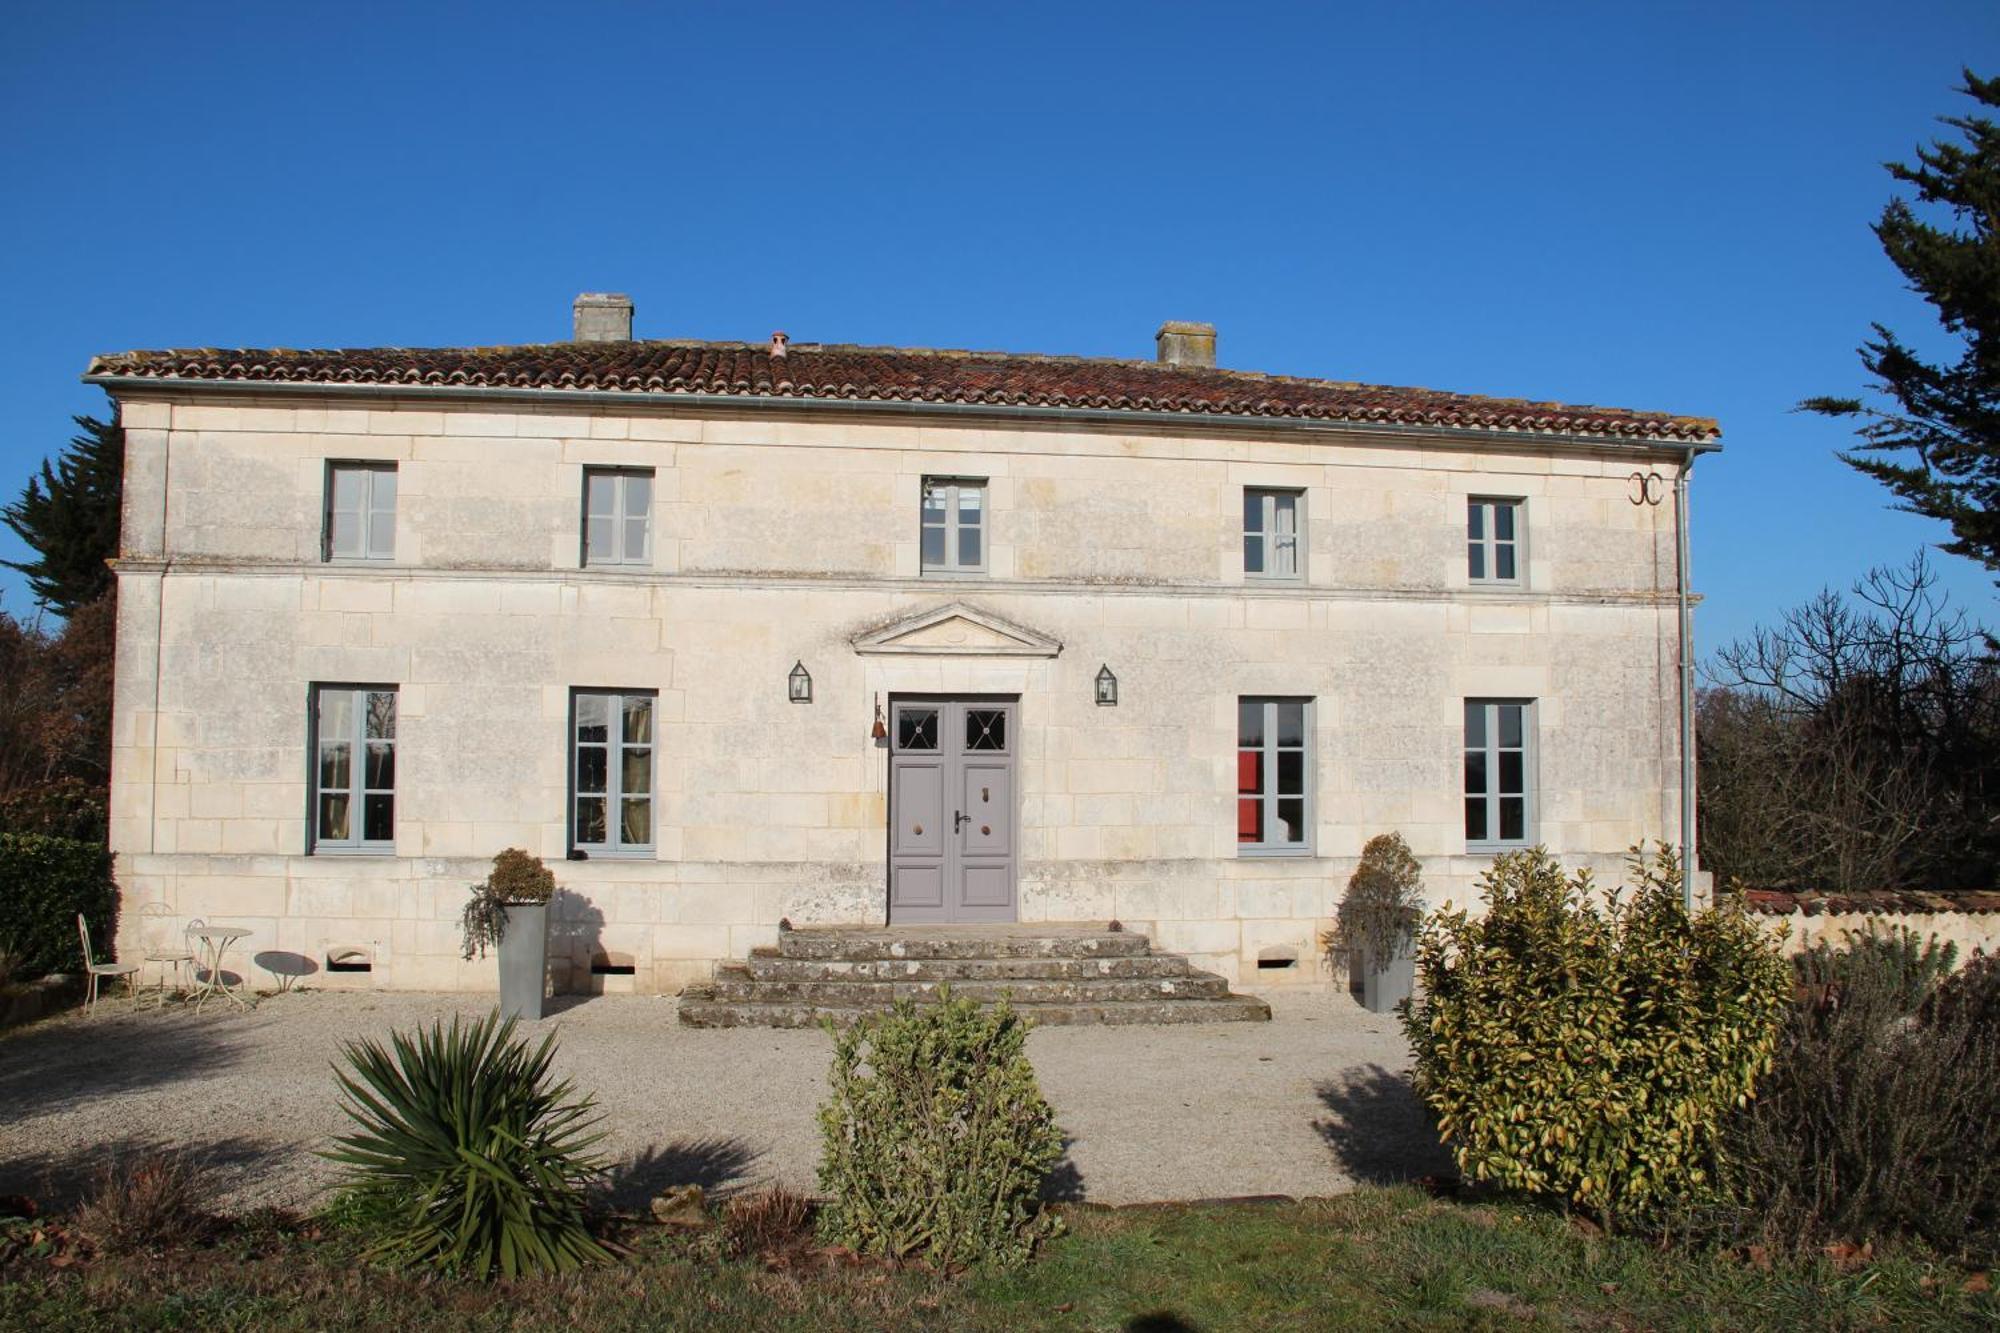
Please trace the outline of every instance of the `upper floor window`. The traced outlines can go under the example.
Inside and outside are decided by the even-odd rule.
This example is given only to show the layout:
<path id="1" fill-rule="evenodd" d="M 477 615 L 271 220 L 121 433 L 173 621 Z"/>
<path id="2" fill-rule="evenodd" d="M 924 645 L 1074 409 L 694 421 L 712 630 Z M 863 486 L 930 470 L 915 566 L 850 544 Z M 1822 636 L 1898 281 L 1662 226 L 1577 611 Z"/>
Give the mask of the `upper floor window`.
<path id="1" fill-rule="evenodd" d="M 1244 492 L 1244 528 L 1243 549 L 1245 574 L 1249 579 L 1302 580 L 1304 567 L 1300 552 L 1304 499 L 1299 491 L 1256 488 L 1246 488 Z"/>
<path id="2" fill-rule="evenodd" d="M 649 692 L 575 690 L 572 699 L 572 847 L 591 853 L 610 854 L 650 852 L 654 845 L 653 778 L 655 696 Z"/>
<path id="3" fill-rule="evenodd" d="M 1525 700 L 1468 699 L 1464 703 L 1465 838 L 1469 849 L 1525 846 L 1531 841 L 1533 790 L 1531 756 L 1533 701 Z"/>
<path id="4" fill-rule="evenodd" d="M 393 462 L 335 462 L 328 465 L 322 549 L 324 560 L 393 560 L 394 552 L 397 469 Z"/>
<path id="5" fill-rule="evenodd" d="M 1310 855 L 1310 700 L 1294 698 L 1244 698 L 1239 699 L 1238 781 L 1238 845 L 1240 853 Z"/>
<path id="6" fill-rule="evenodd" d="M 313 772 L 313 850 L 394 851 L 394 827 L 397 691 L 392 687 L 318 685 L 312 690 L 311 723 L 315 749 Z"/>
<path id="7" fill-rule="evenodd" d="M 921 520 L 921 567 L 925 573 L 979 573 L 986 569 L 986 540 L 985 525 L 987 482 L 983 479 L 926 477 L 923 481 Z"/>
<path id="8" fill-rule="evenodd" d="M 651 562 L 650 535 L 654 473 L 649 469 L 585 468 L 585 532 L 583 564 L 587 566 L 649 566 Z"/>
<path id="9" fill-rule="evenodd" d="M 1468 500 L 1468 577 L 1472 583 L 1516 584 L 1520 582 L 1520 549 L 1523 509 L 1521 500 L 1474 497 Z"/>

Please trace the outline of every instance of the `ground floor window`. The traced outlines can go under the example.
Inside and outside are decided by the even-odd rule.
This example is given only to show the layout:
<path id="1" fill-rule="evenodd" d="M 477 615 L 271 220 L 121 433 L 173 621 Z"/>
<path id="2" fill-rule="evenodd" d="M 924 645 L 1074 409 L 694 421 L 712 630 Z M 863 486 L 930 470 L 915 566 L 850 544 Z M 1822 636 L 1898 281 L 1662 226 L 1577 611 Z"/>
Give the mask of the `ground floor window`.
<path id="1" fill-rule="evenodd" d="M 1310 854 L 1310 699 L 1245 697 L 1239 700 L 1238 777 L 1238 847 L 1241 854 Z"/>
<path id="2" fill-rule="evenodd" d="M 640 854 L 654 849 L 654 693 L 578 689 L 572 694 L 571 842 L 574 849 L 596 854 Z"/>
<path id="3" fill-rule="evenodd" d="M 1464 704 L 1465 837 L 1468 848 L 1524 846 L 1531 841 L 1533 803 L 1531 755 L 1533 700 L 1469 699 Z"/>
<path id="4" fill-rule="evenodd" d="M 397 692 L 392 686 L 315 685 L 310 700 L 315 750 L 313 772 L 313 851 L 393 851 Z"/>

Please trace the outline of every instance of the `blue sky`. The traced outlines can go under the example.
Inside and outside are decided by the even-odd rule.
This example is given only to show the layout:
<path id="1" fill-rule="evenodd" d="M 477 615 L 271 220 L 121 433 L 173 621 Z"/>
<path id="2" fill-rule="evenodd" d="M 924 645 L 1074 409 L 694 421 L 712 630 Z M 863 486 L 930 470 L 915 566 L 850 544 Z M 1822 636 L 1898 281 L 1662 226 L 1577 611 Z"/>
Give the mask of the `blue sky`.
<path id="1" fill-rule="evenodd" d="M 1705 414 L 1722 419 L 1728 451 L 1697 468 L 1695 558 L 1705 648 L 1940 535 L 1832 458 L 1846 428 L 1789 411 L 1799 397 L 1860 386 L 1854 349 L 1876 318 L 1935 348 L 1930 309 L 1904 290 L 1867 229 L 1893 186 L 1880 166 L 1934 135 L 1964 65 L 2000 69 L 2000 4 L 1870 4 L 1229 6 L 812 6 L 773 2 L 729 5 L 19 6 L 0 54 L 0 495 L 11 496 L 103 396 L 76 381 L 92 352 L 163 346 L 453 345 L 562 339 L 576 291 L 631 292 L 642 336 L 820 339 L 1146 357 L 1161 319 L 1213 320 L 1226 366 Z M 1940 556 L 1948 586 L 1988 622 L 1999 619 L 1988 574 Z M 0 607 L 28 609 L 20 580 L 6 576 Z"/>

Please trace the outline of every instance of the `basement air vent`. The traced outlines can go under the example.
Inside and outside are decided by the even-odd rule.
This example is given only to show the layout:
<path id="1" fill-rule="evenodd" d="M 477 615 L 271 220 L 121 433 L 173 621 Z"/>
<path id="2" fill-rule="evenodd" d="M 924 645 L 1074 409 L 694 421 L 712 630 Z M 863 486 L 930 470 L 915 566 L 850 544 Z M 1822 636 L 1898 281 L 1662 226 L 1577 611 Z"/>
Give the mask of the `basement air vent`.
<path id="1" fill-rule="evenodd" d="M 1294 948 L 1281 946 L 1268 948 L 1260 952 L 1256 965 L 1259 971 L 1274 970 L 1287 970 L 1297 967 L 1299 960 L 1299 952 Z"/>
<path id="2" fill-rule="evenodd" d="M 364 974 L 372 972 L 372 961 L 367 951 L 359 948 L 330 948 L 326 956 L 326 970 L 330 973 L 359 973 Z"/>
<path id="3" fill-rule="evenodd" d="M 619 955 L 599 954 L 594 957 L 591 964 L 590 971 L 593 976 L 636 976 L 636 966 L 628 955 Z"/>

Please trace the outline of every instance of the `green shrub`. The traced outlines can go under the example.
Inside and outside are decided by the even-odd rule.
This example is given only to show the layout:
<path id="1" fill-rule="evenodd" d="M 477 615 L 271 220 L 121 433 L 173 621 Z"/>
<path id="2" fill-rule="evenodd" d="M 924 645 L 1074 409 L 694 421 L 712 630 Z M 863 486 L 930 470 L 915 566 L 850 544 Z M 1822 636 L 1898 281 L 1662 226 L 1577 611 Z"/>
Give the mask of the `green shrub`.
<path id="1" fill-rule="evenodd" d="M 33 833 L 100 844 L 105 841 L 108 821 L 105 791 L 74 778 L 63 778 L 39 785 L 20 789 L 0 797 L 0 832 Z"/>
<path id="2" fill-rule="evenodd" d="M 346 1113 L 361 1127 L 325 1156 L 349 1167 L 357 1214 L 369 1218 L 382 1235 L 369 1253 L 401 1266 L 430 1266 L 480 1277 L 566 1269 L 609 1257 L 584 1224 L 584 1187 L 603 1167 L 586 1152 L 597 1139 L 591 1099 L 574 1100 L 570 1082 L 547 1082 L 554 1045 L 551 1035 L 532 1051 L 515 1035 L 516 1021 L 495 1014 L 466 1026 L 457 1017 L 411 1036 L 392 1032 L 393 1055 L 375 1042 L 349 1043 L 343 1049 L 355 1076 L 339 1074 Z"/>
<path id="3" fill-rule="evenodd" d="M 1734 1116 L 1721 1157 L 1725 1200 L 1696 1218 L 1714 1223 L 1724 1237 L 1783 1250 L 1918 1237 L 1937 1249 L 1989 1263 L 2000 1259 L 2000 965 L 1979 958 L 1955 977 L 1941 978 L 1936 964 L 1950 953 L 1906 933 L 1850 937 L 1845 949 L 1820 948 L 1798 959 L 1799 997 L 1784 1026 L 1773 1071 L 1759 1084 L 1757 1100 Z"/>
<path id="4" fill-rule="evenodd" d="M 982 1262 L 1009 1265 L 1026 1260 L 1039 1240 L 1056 1232 L 1059 1219 L 1036 1206 L 1042 1180 L 1063 1154 L 1063 1140 L 1024 1052 L 1027 1024 L 1004 1003 L 988 1009 L 946 993 L 935 1006 L 900 1002 L 889 1015 L 861 1022 L 838 1037 L 830 1078 L 833 1094 L 818 1114 L 824 1139 L 819 1185 L 829 1199 L 819 1216 L 819 1233 L 827 1242 L 893 1258 L 917 1258 L 951 1271 Z"/>
<path id="5" fill-rule="evenodd" d="M 81 973 L 83 964 L 75 919 L 80 912 L 87 920 L 100 962 L 110 956 L 117 923 L 117 889 L 111 877 L 112 855 L 100 844 L 25 833 L 0 833 L 0 935 L 19 959 L 19 978 L 30 979 L 52 972 Z"/>
<path id="6" fill-rule="evenodd" d="M 1609 1227 L 1620 1217 L 1703 1186 L 1720 1126 L 1768 1067 L 1793 981 L 1774 941 L 1736 912 L 1709 908 L 1690 919 L 1682 906 L 1679 867 L 1664 846 L 1655 861 L 1633 849 L 1634 892 L 1599 903 L 1588 872 L 1571 876 L 1542 848 L 1501 857 L 1480 882 L 1489 910 L 1482 921 L 1447 907 L 1425 925 L 1417 947 L 1422 996 L 1405 1014 L 1404 1025 L 1415 1051 L 1417 1087 L 1462 1171 L 1473 1179 L 1556 1198 L 1596 1214 Z"/>
<path id="7" fill-rule="evenodd" d="M 1336 925 L 1325 941 L 1329 949 L 1359 950 L 1372 959 L 1387 960 L 1400 954 L 1414 939 L 1424 911 L 1421 867 L 1400 832 L 1374 836 L 1366 843 L 1337 910 Z"/>

